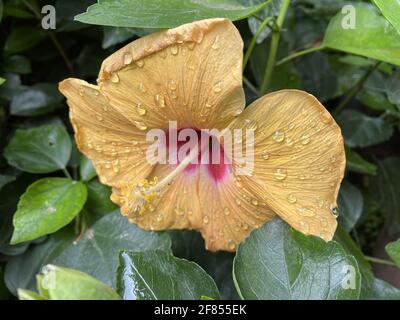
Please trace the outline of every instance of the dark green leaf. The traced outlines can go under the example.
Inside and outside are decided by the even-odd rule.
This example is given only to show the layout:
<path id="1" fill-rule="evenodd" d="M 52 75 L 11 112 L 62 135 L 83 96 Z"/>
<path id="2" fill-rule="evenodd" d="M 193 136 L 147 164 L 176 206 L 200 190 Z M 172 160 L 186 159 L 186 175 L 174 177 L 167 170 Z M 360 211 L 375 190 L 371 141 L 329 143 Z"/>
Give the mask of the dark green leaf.
<path id="1" fill-rule="evenodd" d="M 23 171 L 34 173 L 48 173 L 60 170 L 66 168 L 71 152 L 71 143 L 70 138 L 64 127 L 57 125 L 46 125 L 40 127 L 24 130 L 18 129 L 9 143 L 4 150 L 4 154 L 9 164 Z"/>
<path id="2" fill-rule="evenodd" d="M 194 263 L 183 259 L 176 258 L 169 252 L 159 250 L 155 250 L 135 253 L 136 252 L 123 251 L 120 255 L 120 265 L 118 269 L 118 291 L 125 300 L 153 300 L 166 299 L 170 300 L 195 299 L 200 299 L 205 295 L 215 299 L 219 298 L 218 290 L 212 278 L 202 269 Z"/>
<path id="3" fill-rule="evenodd" d="M 32 86 L 24 88 L 18 95 L 14 96 L 11 102 L 10 108 L 10 112 L 12 115 L 23 116 L 36 116 L 51 112 L 61 105 L 63 99 L 58 90 L 56 85 L 51 83 L 40 83 Z"/>
<path id="4" fill-rule="evenodd" d="M 387 253 L 400 269 L 400 239 L 396 241 L 388 244 L 387 244 L 385 248 Z"/>
<path id="5" fill-rule="evenodd" d="M 72 221 L 82 208 L 86 200 L 87 192 L 85 185 L 81 182 L 73 181 L 66 178 L 44 178 L 33 183 L 21 197 L 18 206 L 17 212 L 15 213 L 13 222 L 15 229 L 10 243 L 14 244 L 35 239 L 54 232 L 60 229 Z"/>
<path id="6" fill-rule="evenodd" d="M 44 242 L 33 247 L 25 253 L 10 260 L 7 265 L 5 279 L 7 286 L 12 293 L 16 294 L 17 288 L 35 289 L 35 276 L 45 264 L 52 264 L 75 269 L 85 272 L 105 283 L 115 288 L 115 276 L 118 263 L 118 254 L 120 250 L 126 250 L 138 252 L 157 249 L 170 250 L 170 238 L 166 234 L 144 231 L 131 223 L 125 218 L 120 215 L 119 210 L 103 217 L 92 225 L 88 225 L 88 229 L 79 238 L 70 228 L 64 229 L 52 235 Z"/>
<path id="7" fill-rule="evenodd" d="M 88 197 L 87 202 L 85 207 L 91 220 L 93 219 L 97 219 L 104 215 L 109 213 L 117 209 L 117 205 L 111 202 L 110 198 L 111 192 L 111 188 L 100 183 L 98 179 L 94 179 L 87 183 L 88 193 Z"/>
<path id="8" fill-rule="evenodd" d="M 338 199 L 338 206 L 340 214 L 339 217 L 339 221 L 344 228 L 348 231 L 352 230 L 361 216 L 363 209 L 364 203 L 362 194 L 359 189 L 350 183 L 346 181 L 344 181 L 341 186 Z"/>
<path id="9" fill-rule="evenodd" d="M 365 4 L 354 4 L 353 6 L 355 15 L 354 28 L 344 28 L 342 24 L 347 15 L 340 12 L 332 19 L 326 31 L 324 41 L 324 45 L 329 48 L 347 52 L 379 60 L 398 65 L 400 65 L 400 57 L 399 53 L 400 41 L 400 35 L 387 21 L 384 17 L 380 16 L 373 6 Z"/>
<path id="10" fill-rule="evenodd" d="M 345 146 L 346 160 L 346 167 L 348 170 L 360 173 L 372 175 L 375 175 L 377 171 L 377 166 L 369 162 L 364 159 L 357 153 L 353 150 L 347 146 Z"/>
<path id="11" fill-rule="evenodd" d="M 0 174 L 0 190 L 7 184 L 15 180 L 15 176 L 8 175 L 4 175 Z"/>
<path id="12" fill-rule="evenodd" d="M 274 219 L 259 229 L 252 232 L 250 236 L 240 244 L 234 262 L 234 276 L 238 291 L 244 299 L 358 299 L 360 293 L 361 279 L 357 263 L 354 257 L 347 254 L 339 244 L 333 241 L 328 243 L 318 237 L 306 236 L 292 229 L 285 223 L 279 219 Z"/>
<path id="13" fill-rule="evenodd" d="M 385 141 L 391 138 L 393 131 L 392 127 L 386 124 L 382 118 L 378 117 L 370 117 L 356 110 L 345 110 L 336 118 L 341 128 L 346 144 L 350 147 L 365 147 L 377 144 Z"/>
<path id="14" fill-rule="evenodd" d="M 374 90 L 370 90 L 366 89 L 361 92 L 357 97 L 357 99 L 367 106 L 369 108 L 372 110 L 377 111 L 384 111 L 388 110 L 390 111 L 394 111 L 396 110 L 395 106 L 391 103 L 384 92 L 382 92 Z"/>
<path id="15" fill-rule="evenodd" d="M 149 0 L 145 1 L 137 0 L 109 0 L 105 1 L 101 1 L 89 7 L 85 13 L 80 14 L 75 17 L 76 20 L 85 23 L 119 27 L 154 28 L 168 28 L 199 20 L 210 18 L 228 18 L 232 20 L 239 20 L 247 17 L 262 9 L 267 3 L 255 6 L 247 7 L 242 5 L 238 2 L 230 0 L 205 0 L 197 1 L 175 0 Z"/>
<path id="16" fill-rule="evenodd" d="M 42 40 L 44 39 L 46 35 L 42 29 L 37 27 L 18 27 L 20 28 L 13 29 L 9 35 L 4 46 L 4 50 L 9 53 L 16 53 L 24 51 L 38 44 Z"/>
<path id="17" fill-rule="evenodd" d="M 394 230 L 400 230 L 400 196 L 399 198 L 400 190 L 400 158 L 390 157 L 378 162 L 378 174 L 371 182 L 371 190 L 373 195 L 380 205 L 381 209 L 387 216 L 390 220 L 390 227 Z"/>
<path id="18" fill-rule="evenodd" d="M 12 72 L 20 74 L 27 74 L 31 73 L 31 64 L 29 60 L 25 57 L 20 55 L 13 55 L 6 58 L 4 62 L 4 71 L 8 72 Z"/>
<path id="19" fill-rule="evenodd" d="M 390 77 L 387 81 L 385 90 L 387 95 L 390 102 L 396 105 L 400 108 L 400 69 L 397 69 Z"/>
<path id="20" fill-rule="evenodd" d="M 111 27 L 104 27 L 103 29 L 104 35 L 102 43 L 102 48 L 106 49 L 114 45 L 125 42 L 125 41 L 130 39 L 136 36 L 135 29 L 131 28 Z"/>
<path id="21" fill-rule="evenodd" d="M 83 181 L 88 181 L 92 179 L 97 175 L 92 163 L 89 159 L 82 155 L 80 159 L 80 166 L 79 168 L 80 172 L 80 176 Z"/>

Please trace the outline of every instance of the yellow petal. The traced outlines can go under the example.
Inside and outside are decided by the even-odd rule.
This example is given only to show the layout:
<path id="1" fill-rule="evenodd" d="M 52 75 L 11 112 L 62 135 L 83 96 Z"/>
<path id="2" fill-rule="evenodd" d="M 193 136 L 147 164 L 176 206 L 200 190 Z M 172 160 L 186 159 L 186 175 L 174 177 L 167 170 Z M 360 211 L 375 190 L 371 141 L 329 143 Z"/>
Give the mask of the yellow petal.
<path id="1" fill-rule="evenodd" d="M 315 97 L 302 91 L 294 90 L 283 90 L 266 95 L 249 106 L 237 120 L 231 124 L 231 128 L 244 128 L 250 121 L 255 129 L 254 168 L 253 176 L 243 178 L 253 180 L 257 185 L 251 185 L 253 193 L 261 197 L 276 213 L 293 227 L 301 232 L 318 236 L 326 240 L 331 240 L 336 229 L 337 223 L 334 210 L 341 181 L 344 175 L 345 159 L 343 140 L 340 129 L 326 109 L 319 102 Z"/>
<path id="2" fill-rule="evenodd" d="M 243 110 L 245 102 L 242 85 L 242 54 L 243 44 L 239 32 L 228 19 L 210 19 L 195 22 L 138 39 L 113 54 L 104 61 L 98 79 L 100 89 L 108 99 L 113 107 L 122 113 L 133 123 L 143 130 L 154 128 L 167 128 L 169 119 L 178 121 L 178 127 L 219 128 L 228 123 Z"/>
<path id="3" fill-rule="evenodd" d="M 75 132 L 75 140 L 80 151 L 88 157 L 92 161 L 102 183 L 118 188 L 127 185 L 133 186 L 151 171 L 151 166 L 144 160 L 144 154 L 147 147 L 144 134 L 140 130 L 136 130 L 132 123 L 111 106 L 96 86 L 91 85 L 79 79 L 67 79 L 60 83 L 59 88 L 62 93 L 67 97 L 67 102 L 70 108 L 70 119 Z"/>

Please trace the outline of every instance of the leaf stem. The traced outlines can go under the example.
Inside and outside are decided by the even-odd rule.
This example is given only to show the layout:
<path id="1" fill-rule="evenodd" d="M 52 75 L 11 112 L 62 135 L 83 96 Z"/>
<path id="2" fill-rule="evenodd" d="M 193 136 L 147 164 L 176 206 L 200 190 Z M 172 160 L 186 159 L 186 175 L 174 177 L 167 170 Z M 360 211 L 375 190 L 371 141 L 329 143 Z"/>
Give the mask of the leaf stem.
<path id="1" fill-rule="evenodd" d="M 275 65 L 277 52 L 278 48 L 283 24 L 290 4 L 290 0 L 283 0 L 277 20 L 277 30 L 274 30 L 272 36 L 270 49 L 267 63 L 265 71 L 264 76 L 260 89 L 260 93 L 261 95 L 266 93 L 270 84 L 273 72 Z"/>
<path id="2" fill-rule="evenodd" d="M 56 37 L 54 33 L 50 30 L 49 33 L 50 38 L 63 60 L 66 65 L 67 68 L 72 75 L 74 71 L 73 65 L 67 54 Z M 40 22 L 42 18 L 41 14 L 35 6 L 31 4 L 26 0 L 22 0 L 22 1 L 27 8 L 33 12 L 33 13 Z"/>
<path id="3" fill-rule="evenodd" d="M 379 61 L 378 61 L 371 66 L 370 66 L 366 73 L 359 79 L 355 85 L 346 95 L 340 103 L 333 113 L 336 116 L 346 107 L 348 103 L 352 101 L 353 99 L 359 92 L 362 89 L 365 82 L 369 77 L 379 66 L 381 62 Z"/>
<path id="4" fill-rule="evenodd" d="M 250 57 L 257 42 L 257 40 L 262 32 L 268 24 L 270 21 L 274 19 L 274 17 L 270 16 L 272 17 L 267 17 L 260 25 L 257 31 L 252 38 L 252 39 L 247 49 L 244 57 L 243 66 L 243 70 L 245 69 Z"/>
<path id="5" fill-rule="evenodd" d="M 365 259 L 370 262 L 385 265 L 394 267 L 398 267 L 397 266 L 394 262 L 382 259 L 369 256 L 364 256 Z"/>
<path id="6" fill-rule="evenodd" d="M 280 60 L 276 63 L 276 66 L 278 66 L 286 62 L 304 55 L 321 50 L 325 48 L 323 45 L 319 45 L 313 47 L 298 51 Z"/>
<path id="7" fill-rule="evenodd" d="M 246 86 L 255 94 L 256 94 L 258 97 L 259 93 L 257 89 L 256 86 L 251 83 L 250 80 L 243 76 L 243 81 Z"/>
<path id="8" fill-rule="evenodd" d="M 65 176 L 70 179 L 73 180 L 72 176 L 70 174 L 66 168 L 63 168 L 61 169 Z"/>

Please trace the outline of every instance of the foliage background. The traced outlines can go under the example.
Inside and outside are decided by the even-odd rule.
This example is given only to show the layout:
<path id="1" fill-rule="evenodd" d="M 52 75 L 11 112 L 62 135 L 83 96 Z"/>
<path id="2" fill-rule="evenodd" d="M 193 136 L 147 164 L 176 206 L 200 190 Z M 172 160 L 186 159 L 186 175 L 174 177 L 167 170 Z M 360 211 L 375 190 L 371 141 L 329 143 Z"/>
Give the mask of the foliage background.
<path id="1" fill-rule="evenodd" d="M 193 19 L 193 15 L 185 13 L 187 1 L 176 0 L 160 1 L 116 1 L 129 13 L 145 12 L 152 3 L 159 17 L 143 23 L 139 14 L 124 21 L 113 11 L 100 6 L 95 14 L 80 16 L 79 20 L 112 26 L 92 25 L 74 21 L 74 16 L 85 11 L 95 0 L 52 1 L 0 0 L 1 33 L 0 98 L 0 299 L 14 299 L 18 288 L 40 291 L 19 291 L 20 298 L 36 299 L 79 298 L 118 298 L 110 286 L 123 298 L 153 299 L 158 298 L 210 298 L 335 299 L 400 298 L 400 272 L 400 241 L 394 242 L 400 234 L 400 159 L 399 148 L 400 90 L 400 28 L 400 6 L 394 1 L 292 0 L 280 33 L 275 29 L 286 0 L 275 0 L 263 9 L 257 10 L 262 0 L 196 1 L 203 9 L 203 17 L 224 15 L 235 19 L 247 49 L 263 20 L 270 16 L 269 25 L 259 35 L 244 72 L 247 103 L 255 100 L 263 83 L 274 36 L 281 34 L 276 60 L 268 90 L 299 88 L 314 94 L 331 111 L 342 128 L 346 144 L 347 171 L 339 196 L 339 227 L 334 242 L 327 244 L 318 239 L 301 235 L 280 221 L 274 220 L 252 234 L 240 247 L 236 254 L 206 252 L 201 236 L 194 232 L 176 231 L 159 233 L 145 232 L 126 222 L 109 199 L 110 190 L 98 182 L 90 162 L 79 154 L 74 144 L 65 101 L 56 88 L 60 80 L 73 76 L 94 83 L 102 60 L 129 41 L 165 27 L 176 26 L 176 17 L 166 15 L 168 7 L 181 10 L 180 19 Z M 347 40 L 333 22 L 344 4 L 360 5 L 359 36 Z M 40 9 L 47 4 L 56 5 L 57 29 L 42 30 Z M 342 266 L 353 265 L 356 274 L 355 289 L 341 289 Z M 48 264 L 80 270 L 102 281 L 106 286 L 85 274 L 57 267 L 36 278 L 42 267 Z M 58 288 L 42 285 L 50 274 L 57 278 Z M 291 55 L 297 52 L 305 53 L 295 59 Z M 373 272 L 393 285 L 375 278 Z"/>

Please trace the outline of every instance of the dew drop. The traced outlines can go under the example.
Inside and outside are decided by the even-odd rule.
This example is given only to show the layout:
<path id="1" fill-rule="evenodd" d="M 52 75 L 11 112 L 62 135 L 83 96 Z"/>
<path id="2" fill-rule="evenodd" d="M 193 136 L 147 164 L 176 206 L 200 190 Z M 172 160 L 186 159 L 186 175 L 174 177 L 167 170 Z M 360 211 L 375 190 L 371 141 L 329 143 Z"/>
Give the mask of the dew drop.
<path id="1" fill-rule="evenodd" d="M 226 216 L 230 214 L 231 210 L 230 211 L 229 207 L 225 207 L 224 209 L 224 213 Z"/>
<path id="2" fill-rule="evenodd" d="M 172 45 L 170 48 L 171 54 L 173 55 L 177 55 L 179 51 L 179 49 L 177 45 Z"/>
<path id="3" fill-rule="evenodd" d="M 196 42 L 188 42 L 187 46 L 189 49 L 190 50 L 194 50 L 195 46 L 196 46 Z"/>
<path id="4" fill-rule="evenodd" d="M 303 233 L 308 233 L 309 231 L 309 227 L 308 223 L 307 223 L 304 221 L 300 221 L 299 224 L 299 231 L 301 231 Z"/>
<path id="5" fill-rule="evenodd" d="M 235 243 L 231 240 L 228 241 L 228 246 L 229 250 L 235 250 L 236 247 Z"/>
<path id="6" fill-rule="evenodd" d="M 213 88 L 214 93 L 220 93 L 222 90 L 222 81 L 220 81 L 216 83 Z"/>
<path id="7" fill-rule="evenodd" d="M 79 95 L 83 97 L 84 96 L 84 92 L 85 92 L 83 87 L 82 86 L 79 90 Z"/>
<path id="8" fill-rule="evenodd" d="M 163 108 L 165 107 L 165 100 L 163 96 L 159 94 L 156 94 L 154 98 L 157 106 Z"/>
<path id="9" fill-rule="evenodd" d="M 292 204 L 296 203 L 297 201 L 297 196 L 296 198 L 295 194 L 291 193 L 287 196 L 287 201 Z"/>
<path id="10" fill-rule="evenodd" d="M 328 113 L 330 112 L 324 111 L 322 113 L 321 111 L 322 122 L 325 124 L 330 124 L 332 122 L 332 118 L 330 114 Z"/>
<path id="11" fill-rule="evenodd" d="M 275 170 L 274 175 L 277 180 L 283 180 L 287 177 L 287 173 L 285 169 L 283 169 L 279 168 Z"/>
<path id="12" fill-rule="evenodd" d="M 270 156 L 268 152 L 265 151 L 261 153 L 263 154 L 261 155 L 262 159 L 267 160 L 268 160 Z"/>
<path id="13" fill-rule="evenodd" d="M 241 200 L 238 198 L 236 198 L 235 201 L 238 206 L 241 206 Z"/>
<path id="14" fill-rule="evenodd" d="M 294 144 L 294 143 L 293 139 L 289 138 L 287 139 L 286 140 L 286 145 L 290 146 L 291 148 Z"/>
<path id="15" fill-rule="evenodd" d="M 208 216 L 205 216 L 203 219 L 203 223 L 206 224 L 210 223 L 209 222 L 209 220 Z"/>
<path id="16" fill-rule="evenodd" d="M 96 116 L 97 120 L 102 121 L 103 121 L 103 117 L 101 113 L 96 113 Z"/>
<path id="17" fill-rule="evenodd" d="M 216 50 L 220 48 L 219 41 L 219 37 L 221 36 L 217 35 L 212 46 L 212 49 Z"/>
<path id="18" fill-rule="evenodd" d="M 308 217 L 312 217 L 315 216 L 315 210 L 312 208 L 308 207 L 304 207 L 302 208 L 297 208 L 297 212 L 298 212 L 300 216 Z"/>
<path id="19" fill-rule="evenodd" d="M 259 204 L 258 200 L 254 198 L 252 199 L 251 200 L 251 204 L 255 206 L 258 206 Z"/>
<path id="20" fill-rule="evenodd" d="M 305 145 L 309 144 L 311 140 L 309 134 L 303 134 L 300 139 L 301 144 Z"/>
<path id="21" fill-rule="evenodd" d="M 141 82 L 140 82 L 138 86 L 138 88 L 140 92 L 145 93 L 147 90 L 146 86 Z"/>
<path id="22" fill-rule="evenodd" d="M 272 136 L 272 139 L 277 142 L 281 142 L 285 139 L 285 135 L 284 132 L 278 130 L 277 132 L 276 130 Z"/>
<path id="23" fill-rule="evenodd" d="M 184 215 L 184 210 L 181 208 L 177 206 L 176 206 L 174 210 L 177 215 L 180 216 Z"/>
<path id="24" fill-rule="evenodd" d="M 128 65 L 132 63 L 133 58 L 131 53 L 128 52 L 124 54 L 124 56 L 123 60 L 125 65 Z"/>
<path id="25" fill-rule="evenodd" d="M 141 103 L 138 103 L 136 106 L 136 112 L 140 115 L 142 116 L 146 114 L 147 110 L 145 109 Z"/>
<path id="26" fill-rule="evenodd" d="M 110 78 L 112 83 L 119 83 L 120 80 L 118 74 L 116 73 L 112 73 Z"/>
<path id="27" fill-rule="evenodd" d="M 175 80 L 170 80 L 168 86 L 171 91 L 175 91 L 177 88 L 177 84 Z"/>
<path id="28" fill-rule="evenodd" d="M 147 127 L 145 123 L 141 121 L 134 121 L 135 126 L 140 130 L 143 131 L 147 129 Z"/>
<path id="29" fill-rule="evenodd" d="M 138 60 L 137 59 L 136 64 L 139 68 L 142 68 L 144 65 L 144 60 Z"/>

